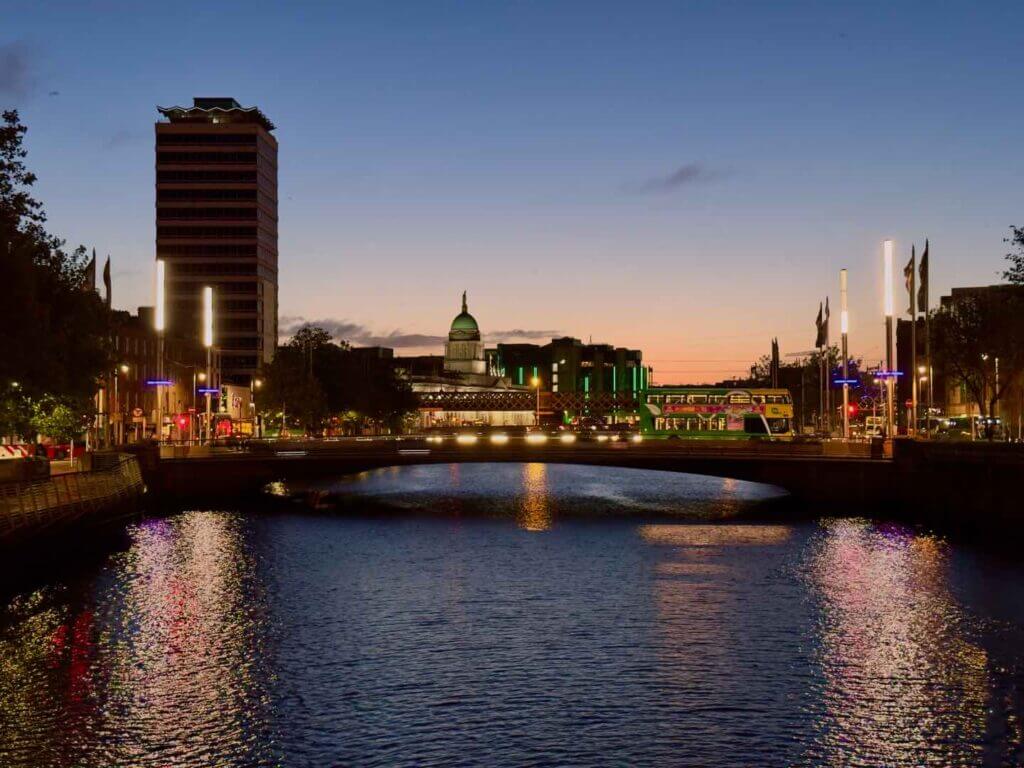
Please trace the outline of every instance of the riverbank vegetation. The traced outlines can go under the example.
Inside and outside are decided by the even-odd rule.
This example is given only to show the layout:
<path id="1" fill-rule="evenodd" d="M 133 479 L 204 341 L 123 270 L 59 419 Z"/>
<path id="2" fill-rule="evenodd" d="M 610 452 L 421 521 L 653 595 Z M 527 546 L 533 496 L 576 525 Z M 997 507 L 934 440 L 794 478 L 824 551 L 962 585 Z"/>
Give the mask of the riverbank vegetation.
<path id="1" fill-rule="evenodd" d="M 64 421 L 70 413 L 84 429 L 100 373 L 109 361 L 109 309 L 87 282 L 91 273 L 84 245 L 70 250 L 63 239 L 45 230 L 46 216 L 42 205 L 30 192 L 37 178 L 24 163 L 27 154 L 23 141 L 27 128 L 21 123 L 17 111 L 8 110 L 0 118 L 0 278 L 4 299 L 4 325 L 0 340 L 0 436 L 23 436 L 35 433 L 33 421 L 58 416 Z"/>

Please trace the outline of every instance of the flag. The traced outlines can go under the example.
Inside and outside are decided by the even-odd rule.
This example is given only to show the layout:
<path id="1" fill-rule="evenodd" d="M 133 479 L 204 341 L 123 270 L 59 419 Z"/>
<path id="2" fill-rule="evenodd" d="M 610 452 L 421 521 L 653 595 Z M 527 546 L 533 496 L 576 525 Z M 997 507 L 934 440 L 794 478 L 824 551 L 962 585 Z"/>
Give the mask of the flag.
<path id="1" fill-rule="evenodd" d="M 914 277 L 916 257 L 915 246 L 912 244 L 912 255 L 910 260 L 904 268 L 905 283 L 911 305 L 907 310 L 907 314 L 914 316 Z"/>
<path id="2" fill-rule="evenodd" d="M 918 290 L 917 309 L 927 314 L 928 310 L 929 293 L 928 289 L 929 271 L 928 261 L 929 251 L 929 246 L 927 238 L 926 243 L 920 262 L 919 271 L 920 284 Z"/>
<path id="3" fill-rule="evenodd" d="M 90 291 L 95 291 L 96 275 L 96 255 L 95 250 L 93 248 L 92 257 L 86 266 L 85 271 L 83 287 L 83 290 Z"/>
<path id="4" fill-rule="evenodd" d="M 108 310 L 111 306 L 111 294 L 112 290 L 111 281 L 111 262 L 109 254 L 108 254 L 103 271 L 103 281 L 105 288 L 105 300 Z"/>
<path id="5" fill-rule="evenodd" d="M 826 341 L 825 330 L 823 319 L 822 303 L 819 303 L 819 311 L 816 319 L 817 337 L 816 335 L 815 347 L 820 348 L 825 345 Z"/>
<path id="6" fill-rule="evenodd" d="M 824 327 L 824 346 L 829 347 L 829 321 L 830 317 L 829 300 L 827 296 L 825 302 Z"/>
<path id="7" fill-rule="evenodd" d="M 771 366 L 770 379 L 772 387 L 778 387 L 779 377 L 779 368 L 780 362 L 779 357 L 779 347 L 777 338 L 773 338 L 771 348 Z"/>

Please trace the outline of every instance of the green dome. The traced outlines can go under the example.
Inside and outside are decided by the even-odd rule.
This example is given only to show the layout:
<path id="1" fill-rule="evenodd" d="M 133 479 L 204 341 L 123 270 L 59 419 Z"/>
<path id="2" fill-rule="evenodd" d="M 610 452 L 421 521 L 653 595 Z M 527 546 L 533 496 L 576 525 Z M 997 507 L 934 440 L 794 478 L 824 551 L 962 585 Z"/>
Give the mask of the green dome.
<path id="1" fill-rule="evenodd" d="M 467 312 L 463 312 L 456 316 L 451 325 L 451 331 L 479 332 L 479 328 L 477 322 L 473 316 Z"/>
<path id="2" fill-rule="evenodd" d="M 476 320 L 468 311 L 466 295 L 464 291 L 462 299 L 462 310 L 460 314 L 456 316 L 452 322 L 449 335 L 449 340 L 453 341 L 464 340 L 480 341 L 480 331 Z"/>

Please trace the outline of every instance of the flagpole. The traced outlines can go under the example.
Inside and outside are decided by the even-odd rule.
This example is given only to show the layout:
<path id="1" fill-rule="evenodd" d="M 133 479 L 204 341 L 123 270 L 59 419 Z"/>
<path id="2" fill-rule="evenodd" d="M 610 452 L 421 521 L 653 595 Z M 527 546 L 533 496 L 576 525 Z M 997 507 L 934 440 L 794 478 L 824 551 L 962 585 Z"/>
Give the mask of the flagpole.
<path id="1" fill-rule="evenodd" d="M 831 437 L 831 431 L 832 403 L 833 399 L 830 378 L 831 374 L 830 345 L 830 314 L 828 297 L 826 297 L 826 311 L 824 320 L 825 324 L 825 341 L 824 378 L 826 413 L 826 431 Z"/>
<path id="2" fill-rule="evenodd" d="M 933 403 L 934 379 L 930 346 L 929 279 L 929 243 L 926 237 L 926 245 L 922 260 L 921 290 L 923 294 L 924 304 L 923 309 L 925 316 L 925 354 L 927 365 L 928 398 L 927 403 L 928 411 L 926 417 L 926 436 L 929 435 L 930 422 Z"/>
<path id="3" fill-rule="evenodd" d="M 911 435 L 916 434 L 918 411 L 918 383 L 916 329 L 917 324 L 916 275 L 916 250 L 912 244 L 912 255 L 910 267 L 910 284 L 909 289 L 910 293 L 911 335 L 911 362 L 910 373 L 912 380 L 912 419 L 908 431 Z"/>

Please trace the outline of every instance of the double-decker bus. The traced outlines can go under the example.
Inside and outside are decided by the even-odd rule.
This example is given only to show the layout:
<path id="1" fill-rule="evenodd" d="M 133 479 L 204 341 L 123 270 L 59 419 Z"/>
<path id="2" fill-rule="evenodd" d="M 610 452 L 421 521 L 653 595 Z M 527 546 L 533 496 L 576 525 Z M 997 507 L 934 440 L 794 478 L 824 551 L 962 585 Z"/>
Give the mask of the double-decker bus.
<path id="1" fill-rule="evenodd" d="M 793 433 L 793 404 L 789 391 L 784 389 L 738 388 L 734 389 L 674 386 L 649 387 L 644 396 L 645 401 L 641 410 L 641 426 L 643 433 L 656 437 L 683 438 L 741 439 L 759 436 L 766 437 L 790 437 Z"/>

